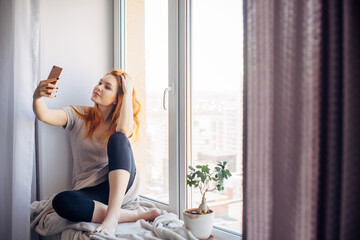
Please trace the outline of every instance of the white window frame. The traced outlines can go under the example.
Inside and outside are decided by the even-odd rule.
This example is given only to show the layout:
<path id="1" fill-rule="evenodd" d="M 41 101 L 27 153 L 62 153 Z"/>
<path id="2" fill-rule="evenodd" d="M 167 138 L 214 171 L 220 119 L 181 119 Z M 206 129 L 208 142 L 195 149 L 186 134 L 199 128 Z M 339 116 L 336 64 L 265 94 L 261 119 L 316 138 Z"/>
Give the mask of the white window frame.
<path id="1" fill-rule="evenodd" d="M 126 32 L 126 28 L 125 21 L 126 17 L 125 4 L 126 4 L 125 0 L 114 0 L 114 31 L 114 68 L 117 69 L 125 69 L 125 52 L 126 40 L 125 36 Z"/>
<path id="2" fill-rule="evenodd" d="M 183 219 L 182 211 L 189 206 L 191 201 L 188 201 L 186 187 L 186 176 L 187 164 L 191 158 L 191 130 L 190 79 L 190 31 L 189 27 L 190 19 L 190 0 L 168 0 L 169 20 L 168 26 L 169 38 L 169 87 L 171 87 L 171 91 L 169 91 L 169 159 L 169 204 L 164 204 L 153 199 L 142 196 L 152 202 L 158 207 L 178 215 L 180 219 Z M 126 49 L 126 23 L 126 0 L 114 0 L 114 67 L 118 69 L 126 69 L 125 53 Z M 241 239 L 241 234 L 219 228 L 214 226 L 212 233 L 216 239 L 223 239 L 230 240 Z"/>
<path id="3" fill-rule="evenodd" d="M 169 13 L 169 86 L 172 90 L 168 92 L 169 105 L 168 109 L 169 113 L 169 182 L 169 205 L 148 197 L 140 195 L 141 197 L 150 201 L 160 208 L 173 213 L 180 215 L 180 200 L 179 173 L 179 141 L 177 137 L 179 134 L 179 122 L 178 118 L 179 114 L 178 97 L 178 89 L 177 85 L 178 79 L 178 58 L 177 25 L 178 19 L 177 8 L 177 1 L 170 0 L 168 3 Z M 126 0 L 114 0 L 114 68 L 126 70 L 126 61 L 125 59 L 126 53 Z"/>

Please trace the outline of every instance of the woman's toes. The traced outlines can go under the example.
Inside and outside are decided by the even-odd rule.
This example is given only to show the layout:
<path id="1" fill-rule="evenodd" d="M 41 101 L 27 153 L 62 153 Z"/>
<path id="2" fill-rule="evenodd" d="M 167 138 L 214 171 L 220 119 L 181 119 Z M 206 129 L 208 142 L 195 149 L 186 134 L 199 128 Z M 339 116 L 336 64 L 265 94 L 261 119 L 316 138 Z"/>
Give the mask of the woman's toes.
<path id="1" fill-rule="evenodd" d="M 156 209 L 151 210 L 155 212 L 153 212 L 154 216 L 154 219 L 159 216 L 161 215 L 161 211 L 157 209 Z"/>
<path id="2" fill-rule="evenodd" d="M 157 209 L 152 209 L 148 211 L 143 213 L 144 217 L 145 220 L 152 221 L 157 217 L 161 215 L 160 211 Z"/>

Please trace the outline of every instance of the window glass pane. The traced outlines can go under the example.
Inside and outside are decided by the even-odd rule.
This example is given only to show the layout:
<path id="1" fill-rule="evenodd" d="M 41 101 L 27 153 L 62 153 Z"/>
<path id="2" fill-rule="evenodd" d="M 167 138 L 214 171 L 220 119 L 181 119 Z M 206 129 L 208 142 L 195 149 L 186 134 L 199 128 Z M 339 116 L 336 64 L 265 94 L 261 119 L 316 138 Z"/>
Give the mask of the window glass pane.
<path id="1" fill-rule="evenodd" d="M 168 85 L 168 4 L 167 0 L 146 0 L 142 1 L 127 1 L 126 38 L 126 68 L 135 81 L 135 88 L 142 104 L 142 111 L 140 140 L 135 149 L 135 160 L 138 168 L 141 174 L 140 194 L 165 203 L 169 203 L 168 146 L 168 111 L 163 109 L 163 94 L 164 90 Z"/>
<path id="2" fill-rule="evenodd" d="M 220 192 L 216 191 L 208 192 L 206 197 L 209 207 L 215 211 L 214 225 L 238 232 L 242 232 L 242 161 L 243 87 L 243 26 L 242 1 L 236 0 L 191 0 L 191 9 L 190 37 L 191 45 L 191 122 L 192 166 L 207 164 L 214 166 L 219 161 L 227 161 L 233 176 L 224 182 L 225 190 Z M 192 207 L 196 207 L 200 204 L 201 196 L 197 188 L 193 188 L 191 197 L 192 201 Z"/>

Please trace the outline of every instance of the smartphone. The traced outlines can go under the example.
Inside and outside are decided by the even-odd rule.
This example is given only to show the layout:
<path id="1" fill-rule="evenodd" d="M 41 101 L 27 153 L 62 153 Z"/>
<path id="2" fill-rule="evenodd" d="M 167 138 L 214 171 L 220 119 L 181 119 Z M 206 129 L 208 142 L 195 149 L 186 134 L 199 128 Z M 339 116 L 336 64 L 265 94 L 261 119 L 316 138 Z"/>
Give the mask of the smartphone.
<path id="1" fill-rule="evenodd" d="M 48 79 L 55 78 L 59 78 L 61 74 L 63 69 L 60 67 L 54 65 L 51 70 L 50 75 L 49 73 Z"/>

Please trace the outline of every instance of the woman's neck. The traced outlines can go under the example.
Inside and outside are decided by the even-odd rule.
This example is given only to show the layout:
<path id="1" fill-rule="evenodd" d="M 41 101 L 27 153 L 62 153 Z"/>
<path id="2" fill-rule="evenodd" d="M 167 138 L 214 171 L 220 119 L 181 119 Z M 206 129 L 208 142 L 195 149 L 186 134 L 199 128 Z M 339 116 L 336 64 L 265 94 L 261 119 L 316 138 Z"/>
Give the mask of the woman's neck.
<path id="1" fill-rule="evenodd" d="M 109 116 L 113 109 L 113 107 L 109 106 L 104 106 L 98 105 L 99 111 L 100 109 L 101 117 L 101 123 L 108 123 L 111 119 L 110 120 Z"/>

